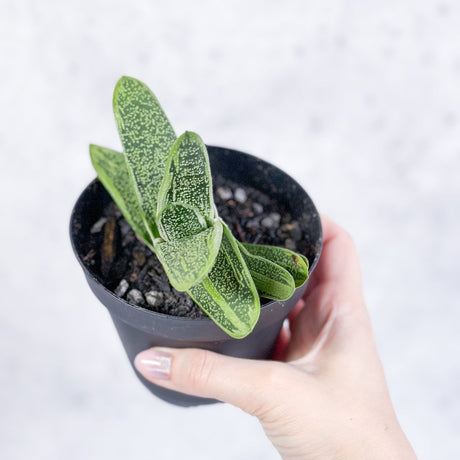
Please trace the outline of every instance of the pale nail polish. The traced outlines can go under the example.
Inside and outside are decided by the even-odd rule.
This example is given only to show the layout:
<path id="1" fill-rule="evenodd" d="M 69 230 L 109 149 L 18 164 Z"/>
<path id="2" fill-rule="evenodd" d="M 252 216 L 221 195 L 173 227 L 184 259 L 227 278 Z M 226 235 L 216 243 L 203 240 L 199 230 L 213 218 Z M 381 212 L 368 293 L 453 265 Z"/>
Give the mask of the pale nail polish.
<path id="1" fill-rule="evenodd" d="M 136 367 L 138 371 L 146 377 L 161 379 L 169 379 L 170 375 L 172 356 L 166 352 L 158 350 L 155 350 L 144 353 L 136 359 Z"/>

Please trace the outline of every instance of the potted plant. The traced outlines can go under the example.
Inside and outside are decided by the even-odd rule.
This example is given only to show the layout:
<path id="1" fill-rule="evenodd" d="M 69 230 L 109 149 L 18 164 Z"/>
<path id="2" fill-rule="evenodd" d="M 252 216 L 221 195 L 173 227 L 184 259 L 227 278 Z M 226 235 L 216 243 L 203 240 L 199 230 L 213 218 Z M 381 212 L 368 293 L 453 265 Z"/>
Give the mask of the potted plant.
<path id="1" fill-rule="evenodd" d="M 186 132 L 178 138 L 156 98 L 144 84 L 133 78 L 121 77 L 114 91 L 113 106 L 124 153 L 94 145 L 90 146 L 90 155 L 98 176 L 82 193 L 72 212 L 70 231 L 73 248 L 93 292 L 109 310 L 132 365 L 137 353 L 152 346 L 200 347 L 235 356 L 251 358 L 269 358 L 284 320 L 304 291 L 309 273 L 314 269 L 320 254 L 322 242 L 320 219 L 314 205 L 304 190 L 291 178 L 277 168 L 254 157 L 233 150 L 206 146 L 196 133 Z M 157 387 L 138 374 L 142 382 L 156 395 L 172 403 L 186 406 L 214 402 Z M 157 306 L 167 297 L 174 304 L 192 306 L 197 317 L 197 305 L 206 315 L 196 318 L 172 314 Z M 138 249 L 133 251 L 134 262 L 124 262 L 130 274 L 120 280 L 112 274 L 124 261 L 117 248 L 134 244 Z M 147 293 L 132 288 L 147 272 L 150 285 Z M 269 201 L 264 205 L 269 211 L 274 207 L 280 211 L 262 214 L 263 206 L 247 196 L 252 193 Z M 294 236 L 283 242 L 292 249 L 266 244 L 267 236 L 278 241 L 283 236 Z M 223 185 L 214 194 L 213 178 Z M 244 234 L 240 220 L 251 230 L 249 235 Z M 293 252 L 296 240 L 301 253 Z M 229 226 L 218 214 L 226 214 Z M 214 198 L 220 198 L 219 212 Z M 154 280 L 157 288 L 150 289 Z"/>

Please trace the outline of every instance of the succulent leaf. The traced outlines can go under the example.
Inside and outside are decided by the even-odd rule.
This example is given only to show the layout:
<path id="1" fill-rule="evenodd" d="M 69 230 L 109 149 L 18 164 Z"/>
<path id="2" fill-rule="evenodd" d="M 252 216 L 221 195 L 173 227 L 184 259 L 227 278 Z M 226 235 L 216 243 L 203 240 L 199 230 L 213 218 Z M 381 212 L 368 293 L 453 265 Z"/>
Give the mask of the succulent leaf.
<path id="1" fill-rule="evenodd" d="M 177 140 L 172 147 L 169 155 L 163 180 L 159 189 L 158 202 L 158 215 L 170 203 L 180 203 L 196 209 L 210 224 L 217 218 L 217 211 L 213 200 L 212 179 L 206 146 L 200 137 L 194 132 L 184 132 Z"/>
<path id="2" fill-rule="evenodd" d="M 234 338 L 243 338 L 251 332 L 257 322 L 260 312 L 260 300 L 257 290 L 250 273 L 239 250 L 237 242 L 226 225 L 222 221 L 223 229 L 222 242 L 214 265 L 206 278 L 200 283 L 192 287 L 187 291 L 195 302 L 221 329 Z"/>
<path id="3" fill-rule="evenodd" d="M 157 200 L 158 192 L 164 173 L 169 152 L 177 137 L 169 121 L 155 96 L 145 84 L 133 78 L 123 76 L 116 85 L 113 98 L 113 109 L 123 147 L 139 198 L 140 203 L 149 227 L 155 232 L 155 219 L 157 208 Z"/>
<path id="4" fill-rule="evenodd" d="M 118 82 L 114 91 L 113 108 L 123 148 L 123 154 L 94 145 L 90 146 L 91 159 L 101 181 L 135 232 L 158 257 L 164 268 L 172 285 L 179 291 L 186 291 L 217 325 L 234 338 L 243 338 L 253 330 L 260 313 L 260 302 L 258 290 L 263 297 L 285 301 L 308 277 L 308 259 L 287 249 L 270 246 L 238 243 L 224 222 L 220 220 L 213 200 L 212 179 L 206 146 L 197 134 L 187 131 L 177 139 L 173 129 L 155 96 L 145 84 L 133 78 L 123 76 Z"/>
<path id="5" fill-rule="evenodd" d="M 252 255 L 262 257 L 271 261 L 282 267 L 290 273 L 294 280 L 296 288 L 303 285 L 308 278 L 309 274 L 308 275 L 309 264 L 307 258 L 290 250 L 274 246 L 243 243 L 244 248 Z"/>
<path id="6" fill-rule="evenodd" d="M 143 213 L 129 173 L 127 165 L 123 154 L 110 149 L 94 145 L 90 145 L 90 154 L 91 160 L 100 180 L 119 208 L 125 218 L 139 237 L 147 244 L 151 244 L 152 240 L 147 230 L 143 217 Z"/>
<path id="7" fill-rule="evenodd" d="M 157 222 L 160 235 L 164 240 L 168 241 L 177 240 L 195 235 L 201 232 L 207 228 L 207 224 L 204 218 L 194 208 L 178 203 L 169 203 L 162 211 L 159 215 Z"/>
<path id="8" fill-rule="evenodd" d="M 197 234 L 185 238 L 169 241 L 159 242 L 155 242 L 154 249 L 157 256 L 164 268 L 173 287 L 179 291 L 185 291 L 201 281 L 207 276 L 216 260 L 222 237 L 222 225 L 219 220 L 215 225 Z"/>
<path id="9" fill-rule="evenodd" d="M 247 265 L 256 286 L 261 296 L 270 299 L 283 301 L 291 297 L 295 289 L 295 283 L 293 278 L 290 273 L 279 265 L 265 258 L 251 254 L 243 244 L 239 243 L 239 248 L 244 259 Z"/>

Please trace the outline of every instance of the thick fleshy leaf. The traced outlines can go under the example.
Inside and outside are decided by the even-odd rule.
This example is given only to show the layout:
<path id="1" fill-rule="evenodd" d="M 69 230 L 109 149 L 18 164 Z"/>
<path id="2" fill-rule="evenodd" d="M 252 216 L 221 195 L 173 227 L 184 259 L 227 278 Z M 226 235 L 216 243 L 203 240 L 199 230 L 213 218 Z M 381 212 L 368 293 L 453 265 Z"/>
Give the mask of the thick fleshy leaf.
<path id="1" fill-rule="evenodd" d="M 122 77 L 115 87 L 113 99 L 113 108 L 124 152 L 139 195 L 139 200 L 149 226 L 156 233 L 155 219 L 157 208 L 157 198 L 160 185 L 163 178 L 169 152 L 177 137 L 169 121 L 155 96 L 145 84 L 133 78 L 127 77 Z"/>
<path id="2" fill-rule="evenodd" d="M 158 227 L 161 236 L 164 240 L 169 241 L 185 238 L 199 233 L 206 229 L 208 225 L 201 214 L 198 213 L 196 209 L 181 204 L 171 203 L 166 206 L 158 217 Z"/>
<path id="3" fill-rule="evenodd" d="M 160 235 L 164 240 L 169 241 L 183 239 L 199 233 L 207 228 L 207 224 L 203 217 L 198 213 L 196 209 L 180 204 L 171 203 L 166 206 L 158 217 L 157 223 Z"/>
<path id="4" fill-rule="evenodd" d="M 291 297 L 295 289 L 295 283 L 293 278 L 288 271 L 275 263 L 262 257 L 253 255 L 239 242 L 239 248 L 253 279 L 256 286 L 261 296 L 270 299 L 283 301 Z"/>
<path id="5" fill-rule="evenodd" d="M 143 218 L 143 214 L 132 182 L 124 156 L 120 153 L 110 149 L 94 145 L 90 145 L 90 154 L 91 160 L 100 180 L 119 208 L 125 218 L 131 226 L 136 234 L 147 244 L 151 244 L 151 238 L 148 232 Z"/>
<path id="6" fill-rule="evenodd" d="M 186 132 L 177 141 L 172 127 L 153 93 L 141 82 L 128 76 L 119 80 L 114 91 L 113 108 L 123 148 L 124 154 L 93 146 L 91 152 L 93 163 L 101 180 L 134 230 L 158 256 L 173 286 L 179 290 L 186 290 L 200 307 L 227 333 L 236 338 L 243 338 L 253 330 L 260 313 L 260 301 L 254 279 L 263 296 L 280 299 L 288 298 L 292 290 L 291 274 L 297 287 L 308 277 L 308 260 L 291 251 L 259 245 L 240 246 L 228 228 L 218 217 L 212 194 L 212 182 L 206 146 L 197 134 Z"/>
<path id="7" fill-rule="evenodd" d="M 157 256 L 164 268 L 172 285 L 179 291 L 184 291 L 203 280 L 209 273 L 216 259 L 222 239 L 222 225 L 219 220 L 215 225 L 195 235 L 185 238 L 162 242 L 155 242 L 154 249 Z"/>
<path id="8" fill-rule="evenodd" d="M 301 255 L 287 249 L 274 246 L 262 245 L 257 245 L 245 243 L 243 244 L 245 248 L 250 254 L 257 256 L 262 257 L 271 261 L 282 267 L 290 273 L 294 280 L 296 288 L 302 285 L 308 279 L 309 273 L 308 275 L 309 264 L 307 258 Z"/>
<path id="9" fill-rule="evenodd" d="M 234 338 L 243 338 L 251 332 L 257 322 L 260 312 L 260 300 L 257 290 L 250 273 L 239 250 L 237 242 L 226 225 L 222 222 L 223 228 L 222 242 L 214 265 L 207 277 L 200 283 L 192 287 L 187 291 L 195 302 L 221 329 Z"/>
<path id="10" fill-rule="evenodd" d="M 175 142 L 170 152 L 166 166 L 165 174 L 159 190 L 158 201 L 158 215 L 170 203 L 180 203 L 197 210 L 210 224 L 217 218 L 217 211 L 213 202 L 212 179 L 206 146 L 198 135 L 192 132 L 185 132 Z"/>

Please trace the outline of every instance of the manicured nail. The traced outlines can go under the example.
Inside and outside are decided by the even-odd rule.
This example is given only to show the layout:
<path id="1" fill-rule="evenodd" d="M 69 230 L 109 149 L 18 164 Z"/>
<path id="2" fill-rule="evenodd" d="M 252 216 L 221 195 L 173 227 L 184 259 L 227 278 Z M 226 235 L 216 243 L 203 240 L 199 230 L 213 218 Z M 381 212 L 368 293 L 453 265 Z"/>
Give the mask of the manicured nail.
<path id="1" fill-rule="evenodd" d="M 164 351 L 154 349 L 143 352 L 138 355 L 135 360 L 135 365 L 138 371 L 147 378 L 162 379 L 169 379 L 171 366 L 172 355 Z"/>

